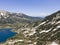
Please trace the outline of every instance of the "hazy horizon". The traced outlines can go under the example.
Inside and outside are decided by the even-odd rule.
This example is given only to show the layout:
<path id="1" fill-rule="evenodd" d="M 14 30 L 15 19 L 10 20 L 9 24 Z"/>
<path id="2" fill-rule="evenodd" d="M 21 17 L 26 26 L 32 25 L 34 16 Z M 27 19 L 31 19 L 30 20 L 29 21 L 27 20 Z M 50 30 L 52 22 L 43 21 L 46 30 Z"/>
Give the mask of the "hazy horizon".
<path id="1" fill-rule="evenodd" d="M 17 12 L 26 14 L 30 16 L 39 17 L 44 17 L 53 13 L 59 10 L 60 10 L 60 8 L 59 3 L 60 5 L 60 0 L 0 0 L 0 10 L 5 10 L 11 12 Z"/>

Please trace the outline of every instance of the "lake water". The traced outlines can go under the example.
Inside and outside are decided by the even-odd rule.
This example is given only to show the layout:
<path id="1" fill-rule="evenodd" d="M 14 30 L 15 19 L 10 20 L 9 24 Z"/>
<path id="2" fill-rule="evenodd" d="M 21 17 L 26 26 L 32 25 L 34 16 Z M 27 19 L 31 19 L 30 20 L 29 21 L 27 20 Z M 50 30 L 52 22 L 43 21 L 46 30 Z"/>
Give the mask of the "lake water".
<path id="1" fill-rule="evenodd" d="M 9 38 L 15 35 L 17 33 L 15 32 L 10 31 L 13 29 L 11 28 L 6 28 L 4 29 L 0 29 L 0 43 L 3 42 L 4 42 Z"/>

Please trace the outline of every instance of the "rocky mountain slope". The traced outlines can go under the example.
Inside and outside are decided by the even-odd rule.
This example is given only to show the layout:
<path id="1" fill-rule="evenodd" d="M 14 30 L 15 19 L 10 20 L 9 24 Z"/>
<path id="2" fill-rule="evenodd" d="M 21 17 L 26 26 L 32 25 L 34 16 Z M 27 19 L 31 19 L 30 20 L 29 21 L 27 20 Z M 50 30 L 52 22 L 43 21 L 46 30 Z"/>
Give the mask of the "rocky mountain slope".
<path id="1" fill-rule="evenodd" d="M 37 45 L 45 45 L 48 41 L 52 42 L 53 41 L 60 41 L 60 11 L 56 12 L 52 14 L 49 16 L 45 17 L 45 19 L 44 20 L 36 30 L 36 32 L 38 39 L 37 38 L 38 42 L 37 40 Z M 47 42 L 46 43 L 46 41 L 47 41 Z M 59 42 L 59 44 L 60 44 L 60 43 Z"/>
<path id="2" fill-rule="evenodd" d="M 35 21 L 38 20 L 43 19 L 39 17 L 34 17 L 28 16 L 22 13 L 12 13 L 7 11 L 1 10 L 0 13 L 0 22 L 1 24 L 12 23 L 10 24 L 14 23 L 18 23 L 16 22 L 23 23 L 30 23 Z"/>
<path id="3" fill-rule="evenodd" d="M 20 23 L 14 24 L 15 25 L 10 27 L 14 27 L 16 28 L 12 31 L 14 31 L 18 33 L 13 37 L 7 40 L 4 44 L 9 45 L 52 45 L 52 42 L 56 43 L 55 42 L 60 45 L 60 11 L 58 11 L 50 15 L 45 17 L 44 20 L 40 21 L 39 20 L 32 23 L 30 23 L 26 25 L 27 24 L 23 25 L 19 24 Z M 55 45 L 55 44 L 54 43 L 54 45 Z"/>

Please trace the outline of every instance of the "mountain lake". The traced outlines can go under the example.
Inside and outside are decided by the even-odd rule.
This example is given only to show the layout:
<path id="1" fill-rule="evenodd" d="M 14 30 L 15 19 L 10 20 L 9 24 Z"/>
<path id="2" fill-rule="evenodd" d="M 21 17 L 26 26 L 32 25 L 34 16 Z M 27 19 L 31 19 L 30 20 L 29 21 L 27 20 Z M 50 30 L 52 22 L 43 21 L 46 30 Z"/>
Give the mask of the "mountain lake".
<path id="1" fill-rule="evenodd" d="M 9 38 L 10 38 L 16 34 L 16 32 L 12 32 L 12 30 L 11 32 L 12 28 L 3 28 L 5 29 L 0 29 L 0 43 L 4 42 Z"/>

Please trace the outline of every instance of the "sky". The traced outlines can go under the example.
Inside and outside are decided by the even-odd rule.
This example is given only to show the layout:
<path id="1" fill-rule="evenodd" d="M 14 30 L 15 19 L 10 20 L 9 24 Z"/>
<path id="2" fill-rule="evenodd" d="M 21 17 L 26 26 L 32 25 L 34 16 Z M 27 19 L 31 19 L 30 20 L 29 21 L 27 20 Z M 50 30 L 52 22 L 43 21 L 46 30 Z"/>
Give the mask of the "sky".
<path id="1" fill-rule="evenodd" d="M 35 16 L 40 17 L 44 17 L 53 13 L 59 10 L 60 10 L 60 0 L 0 0 L 0 10 L 5 10 L 11 12 L 15 12 L 20 13 L 18 12 L 22 13 L 27 14 L 27 15 L 37 17 Z"/>

